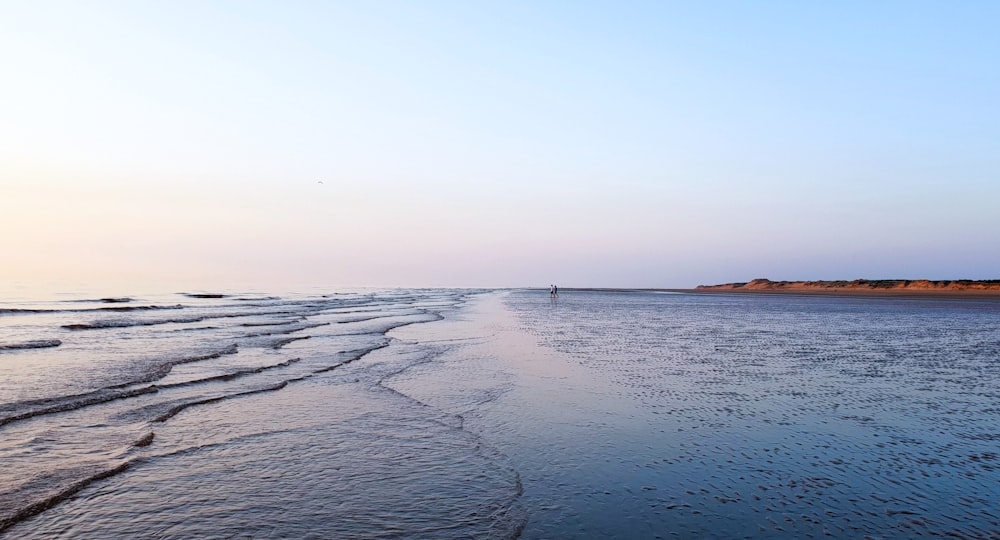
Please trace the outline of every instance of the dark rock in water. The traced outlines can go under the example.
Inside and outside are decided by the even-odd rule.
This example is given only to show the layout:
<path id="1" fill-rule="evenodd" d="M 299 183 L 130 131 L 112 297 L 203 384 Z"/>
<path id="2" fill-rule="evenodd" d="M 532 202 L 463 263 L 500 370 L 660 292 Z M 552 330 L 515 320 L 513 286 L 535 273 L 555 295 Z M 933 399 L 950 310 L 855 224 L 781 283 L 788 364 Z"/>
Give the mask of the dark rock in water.
<path id="1" fill-rule="evenodd" d="M 181 293 L 185 296 L 190 298 L 205 299 L 218 299 L 227 297 L 227 295 L 218 293 Z"/>
<path id="2" fill-rule="evenodd" d="M 102 298 L 98 301 L 105 303 L 126 303 L 131 302 L 134 300 L 128 297 L 112 298 Z"/>
<path id="3" fill-rule="evenodd" d="M 8 344 L 0 344 L 0 351 L 11 350 L 16 350 L 31 349 L 56 347 L 62 344 L 61 340 L 55 339 L 49 340 L 36 340 L 18 343 Z"/>

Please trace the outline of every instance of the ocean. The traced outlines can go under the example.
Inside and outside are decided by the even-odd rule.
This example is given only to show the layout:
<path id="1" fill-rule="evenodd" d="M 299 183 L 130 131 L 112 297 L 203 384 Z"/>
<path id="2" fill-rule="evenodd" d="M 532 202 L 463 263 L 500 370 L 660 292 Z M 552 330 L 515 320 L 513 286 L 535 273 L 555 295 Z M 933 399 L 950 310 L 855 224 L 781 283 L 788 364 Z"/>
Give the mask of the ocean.
<path id="1" fill-rule="evenodd" d="M 0 302 L 0 536 L 14 538 L 910 538 L 918 536 L 1000 538 L 1000 301 L 983 300 L 564 291 L 554 300 L 545 290 L 338 290 L 324 294 L 179 293 L 108 297 L 77 295 Z"/>

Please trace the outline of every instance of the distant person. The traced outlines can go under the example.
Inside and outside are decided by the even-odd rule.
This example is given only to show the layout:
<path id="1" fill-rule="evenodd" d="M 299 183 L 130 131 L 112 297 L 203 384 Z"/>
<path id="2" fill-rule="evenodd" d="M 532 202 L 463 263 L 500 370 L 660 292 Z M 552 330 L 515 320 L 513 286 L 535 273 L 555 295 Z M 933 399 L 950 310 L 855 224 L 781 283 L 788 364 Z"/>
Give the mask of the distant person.
<path id="1" fill-rule="evenodd" d="M 558 296 L 558 286 L 554 285 L 552 286 L 553 290 L 553 296 L 559 297 Z"/>
<path id="2" fill-rule="evenodd" d="M 550 296 L 554 297 L 556 294 L 556 289 L 555 285 L 550 285 Z"/>

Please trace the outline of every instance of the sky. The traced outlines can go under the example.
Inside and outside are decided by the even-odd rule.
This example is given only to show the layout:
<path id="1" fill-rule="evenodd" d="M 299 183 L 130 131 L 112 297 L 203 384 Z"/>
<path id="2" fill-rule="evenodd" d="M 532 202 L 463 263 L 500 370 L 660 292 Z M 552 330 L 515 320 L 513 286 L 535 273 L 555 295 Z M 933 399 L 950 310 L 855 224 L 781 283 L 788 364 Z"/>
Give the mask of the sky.
<path id="1" fill-rule="evenodd" d="M 320 287 L 520 287 L 524 286 L 677 288 L 754 279 L 997 279 L 1000 270 L 1000 3 L 991 1 L 702 2 L 458 1 L 255 2 L 251 1 L 0 1 L 0 282 L 27 288 L 55 283 L 119 287 L 255 288 L 278 291 Z"/>

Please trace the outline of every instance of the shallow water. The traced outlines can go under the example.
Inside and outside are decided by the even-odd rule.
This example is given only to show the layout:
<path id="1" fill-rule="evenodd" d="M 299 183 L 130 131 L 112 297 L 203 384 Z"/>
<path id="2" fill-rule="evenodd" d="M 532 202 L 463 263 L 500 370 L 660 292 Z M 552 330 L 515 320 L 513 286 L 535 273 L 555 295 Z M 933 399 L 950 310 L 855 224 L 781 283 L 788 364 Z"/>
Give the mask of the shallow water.
<path id="1" fill-rule="evenodd" d="M 0 304 L 0 531 L 11 538 L 203 537 L 428 538 L 804 538 L 1000 537 L 1000 301 L 565 292 L 556 301 L 537 291 L 394 290 L 322 295 L 143 296 L 124 303 L 81 298 Z"/>

